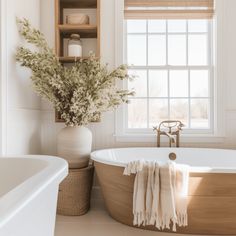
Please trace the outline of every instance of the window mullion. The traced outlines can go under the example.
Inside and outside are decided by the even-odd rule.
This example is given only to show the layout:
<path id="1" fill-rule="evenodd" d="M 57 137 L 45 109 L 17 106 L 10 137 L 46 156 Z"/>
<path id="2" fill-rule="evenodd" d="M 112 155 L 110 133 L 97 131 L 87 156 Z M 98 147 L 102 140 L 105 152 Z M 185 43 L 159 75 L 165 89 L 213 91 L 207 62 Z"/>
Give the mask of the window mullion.
<path id="1" fill-rule="evenodd" d="M 147 80 L 147 102 L 146 100 L 147 104 L 147 128 L 149 128 L 149 70 L 146 70 Z M 148 61 L 149 51 L 148 53 L 149 48 L 149 44 L 148 39 L 149 39 L 148 34 L 148 20 L 146 20 L 146 68 L 149 64 L 149 59 Z"/>
<path id="2" fill-rule="evenodd" d="M 215 110 L 213 98 L 214 98 L 214 87 L 213 62 L 213 51 L 212 47 L 213 41 L 212 37 L 213 35 L 212 29 L 213 30 L 212 26 L 212 22 L 208 21 L 208 23 L 207 27 L 208 31 L 207 37 L 208 43 L 207 41 L 208 49 L 207 53 L 208 59 L 208 64 L 209 68 L 210 68 L 208 72 L 209 74 L 209 82 L 208 80 L 209 88 L 209 95 L 208 95 L 210 98 L 208 102 L 208 106 L 211 106 L 207 109 L 209 109 L 209 122 L 210 122 L 209 126 L 211 130 L 214 126 L 214 117 L 213 115 Z"/>
<path id="3" fill-rule="evenodd" d="M 168 94 L 168 117 L 170 120 L 170 71 L 168 68 L 167 73 L 167 78 Z M 166 19 L 166 66 L 169 67 L 169 63 L 167 62 L 169 62 L 168 47 L 168 22 Z"/>
<path id="4" fill-rule="evenodd" d="M 208 70 L 209 68 L 209 66 L 171 66 L 167 65 L 169 66 L 162 65 L 164 66 L 129 66 L 129 69 L 138 69 L 136 70 L 140 69 L 143 70 L 148 69 L 152 69 L 169 70 L 167 69 L 174 70 L 186 70 L 186 68 L 189 68 L 191 70 Z"/>
<path id="5" fill-rule="evenodd" d="M 125 59 L 124 57 L 123 59 L 124 61 L 127 65 L 128 59 L 128 42 L 127 25 L 127 21 L 125 21 L 124 24 L 124 29 L 126 33 L 124 39 L 125 40 L 124 43 L 125 47 L 123 51 Z M 122 126 L 126 131 L 128 128 L 128 124 L 129 120 L 128 115 L 128 106 L 126 103 L 123 107 L 124 111 L 123 116 L 125 120 L 125 121 Z M 123 82 L 123 87 L 124 85 L 126 90 L 128 87 L 128 81 L 124 81 L 126 82 Z"/>
<path id="6" fill-rule="evenodd" d="M 186 61 L 188 69 L 188 120 L 189 128 L 191 128 L 191 95 L 190 91 L 191 85 L 190 73 L 189 62 L 189 30 L 188 19 L 186 22 Z"/>

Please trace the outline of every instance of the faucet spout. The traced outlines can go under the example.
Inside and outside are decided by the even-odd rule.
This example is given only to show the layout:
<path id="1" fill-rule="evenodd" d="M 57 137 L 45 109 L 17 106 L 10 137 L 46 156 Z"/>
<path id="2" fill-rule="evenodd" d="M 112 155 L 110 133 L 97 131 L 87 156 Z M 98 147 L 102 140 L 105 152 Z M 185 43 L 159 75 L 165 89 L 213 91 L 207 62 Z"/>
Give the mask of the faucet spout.
<path id="1" fill-rule="evenodd" d="M 168 137 L 171 142 L 172 143 L 176 143 L 176 139 L 175 136 L 167 132 L 164 132 L 167 137 L 168 135 Z"/>

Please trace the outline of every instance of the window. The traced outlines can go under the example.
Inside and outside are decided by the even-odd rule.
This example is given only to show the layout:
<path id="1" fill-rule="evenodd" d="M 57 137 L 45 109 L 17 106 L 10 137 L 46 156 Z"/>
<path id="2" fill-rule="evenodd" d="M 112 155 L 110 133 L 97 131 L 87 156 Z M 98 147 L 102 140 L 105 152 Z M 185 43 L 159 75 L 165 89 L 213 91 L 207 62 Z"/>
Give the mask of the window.
<path id="1" fill-rule="evenodd" d="M 130 98 L 130 104 L 121 106 L 116 113 L 116 128 L 115 135 L 117 141 L 126 142 L 156 142 L 156 137 L 152 127 L 158 125 L 161 121 L 169 119 L 180 119 L 185 125 L 182 137 L 183 142 L 222 142 L 224 135 L 223 101 L 222 87 L 224 83 L 221 69 L 215 69 L 215 61 L 220 64 L 219 58 L 215 58 L 214 45 L 220 46 L 220 40 L 214 41 L 214 30 L 215 0 L 122 0 L 116 2 L 116 64 L 129 63 L 129 74 L 137 75 L 137 79 L 131 82 L 125 81 L 120 85 L 124 88 L 135 89 L 136 95 Z M 221 35 L 222 30 L 220 25 L 220 30 L 217 30 L 217 36 Z M 220 76 L 214 77 L 215 71 Z"/>
<path id="2" fill-rule="evenodd" d="M 124 122 L 127 131 L 146 131 L 150 130 L 159 123 L 164 120 L 171 119 L 177 119 L 182 121 L 185 125 L 185 131 L 195 132 L 208 133 L 213 129 L 213 90 L 212 55 L 212 20 L 206 19 L 188 19 L 168 20 L 163 19 L 137 20 L 127 19 L 125 22 L 125 61 L 130 65 L 129 73 L 138 76 L 135 80 L 128 83 L 128 88 L 136 91 L 135 97 L 130 97 L 130 104 L 126 106 L 124 114 Z"/>

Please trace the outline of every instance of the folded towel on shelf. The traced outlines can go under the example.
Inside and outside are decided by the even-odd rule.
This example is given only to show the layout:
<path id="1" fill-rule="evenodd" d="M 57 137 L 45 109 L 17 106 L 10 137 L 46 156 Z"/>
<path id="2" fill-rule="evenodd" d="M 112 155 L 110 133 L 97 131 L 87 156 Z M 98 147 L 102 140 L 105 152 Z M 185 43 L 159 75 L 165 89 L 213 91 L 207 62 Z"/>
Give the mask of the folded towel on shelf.
<path id="1" fill-rule="evenodd" d="M 149 162 L 141 160 L 128 163 L 124 170 L 124 175 L 136 174 L 134 183 L 133 202 L 133 213 L 134 217 L 133 224 L 138 226 L 143 225 L 154 225 L 159 229 L 169 229 L 172 222 L 172 230 L 176 232 L 176 225 L 181 226 L 187 226 L 187 205 L 188 189 L 189 171 L 187 165 L 178 165 L 171 161 L 161 166 L 156 162 Z"/>

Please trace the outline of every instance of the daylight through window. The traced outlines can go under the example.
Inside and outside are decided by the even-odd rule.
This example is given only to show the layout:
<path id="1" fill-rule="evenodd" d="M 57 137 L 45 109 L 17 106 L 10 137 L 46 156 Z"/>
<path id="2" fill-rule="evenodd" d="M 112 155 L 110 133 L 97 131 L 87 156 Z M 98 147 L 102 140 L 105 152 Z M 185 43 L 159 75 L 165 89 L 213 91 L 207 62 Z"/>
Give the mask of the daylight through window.
<path id="1" fill-rule="evenodd" d="M 153 20 L 137 20 L 127 19 L 125 28 L 126 30 L 125 38 L 126 44 L 126 62 L 130 65 L 129 69 L 129 73 L 138 77 L 127 85 L 129 89 L 133 88 L 136 92 L 135 97 L 130 97 L 130 103 L 126 109 L 126 113 L 127 129 L 149 129 L 166 119 L 176 119 L 180 120 L 186 125 L 186 129 L 197 129 L 208 130 L 212 128 L 213 124 L 213 84 L 212 61 L 212 21 L 208 19 L 190 19 L 186 20 L 182 19 L 174 20 L 157 19 Z"/>

